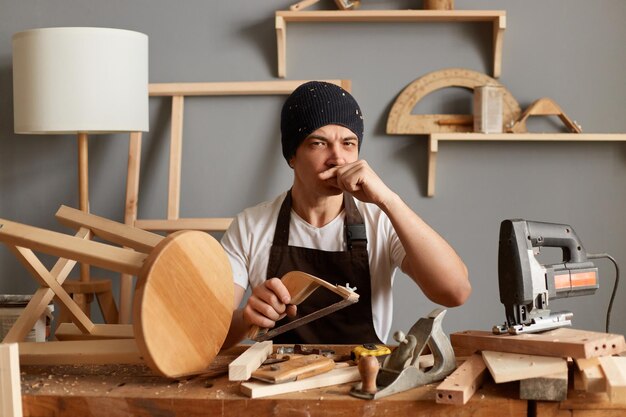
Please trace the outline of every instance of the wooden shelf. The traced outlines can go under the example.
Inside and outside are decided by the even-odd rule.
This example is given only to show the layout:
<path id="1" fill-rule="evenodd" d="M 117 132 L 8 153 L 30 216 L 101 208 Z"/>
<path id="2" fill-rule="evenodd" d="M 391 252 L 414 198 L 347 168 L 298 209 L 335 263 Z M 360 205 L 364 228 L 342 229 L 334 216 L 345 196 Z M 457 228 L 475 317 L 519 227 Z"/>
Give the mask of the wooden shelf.
<path id="1" fill-rule="evenodd" d="M 502 49 L 504 31 L 506 27 L 506 12 L 498 10 L 334 10 L 330 11 L 277 11 L 275 19 L 278 53 L 278 76 L 283 79 L 286 75 L 286 22 L 487 22 L 493 25 L 493 77 L 498 78 L 501 73 Z"/>
<path id="2" fill-rule="evenodd" d="M 433 197 L 435 192 L 435 186 L 436 164 L 439 142 L 444 141 L 502 141 L 509 142 L 532 141 L 561 141 L 565 142 L 582 141 L 626 141 L 626 134 L 618 133 L 603 134 L 567 133 L 529 133 L 513 134 L 509 133 L 493 134 L 471 133 L 433 133 L 428 135 L 429 141 L 428 176 L 427 197 Z"/>

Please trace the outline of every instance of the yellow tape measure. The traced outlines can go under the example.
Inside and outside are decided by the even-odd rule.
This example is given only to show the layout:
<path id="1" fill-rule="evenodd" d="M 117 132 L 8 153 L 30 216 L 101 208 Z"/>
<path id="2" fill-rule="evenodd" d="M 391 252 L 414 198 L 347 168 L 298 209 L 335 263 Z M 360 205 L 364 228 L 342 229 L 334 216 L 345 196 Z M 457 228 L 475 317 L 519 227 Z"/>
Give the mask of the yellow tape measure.
<path id="1" fill-rule="evenodd" d="M 383 345 L 371 344 L 364 344 L 354 348 L 351 353 L 351 360 L 357 361 L 363 356 L 382 356 L 390 354 L 391 350 L 387 347 Z"/>

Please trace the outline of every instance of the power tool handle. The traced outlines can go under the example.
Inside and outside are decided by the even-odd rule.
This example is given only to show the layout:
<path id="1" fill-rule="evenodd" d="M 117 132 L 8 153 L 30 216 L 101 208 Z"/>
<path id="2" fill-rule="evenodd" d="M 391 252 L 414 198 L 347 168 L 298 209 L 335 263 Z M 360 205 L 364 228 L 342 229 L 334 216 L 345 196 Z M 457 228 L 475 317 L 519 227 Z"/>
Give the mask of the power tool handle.
<path id="1" fill-rule="evenodd" d="M 527 224 L 529 232 L 529 237 L 533 247 L 555 247 L 563 249 L 564 262 L 587 262 L 587 256 L 583 246 L 580 240 L 573 229 L 569 225 L 543 222 L 528 221 Z"/>

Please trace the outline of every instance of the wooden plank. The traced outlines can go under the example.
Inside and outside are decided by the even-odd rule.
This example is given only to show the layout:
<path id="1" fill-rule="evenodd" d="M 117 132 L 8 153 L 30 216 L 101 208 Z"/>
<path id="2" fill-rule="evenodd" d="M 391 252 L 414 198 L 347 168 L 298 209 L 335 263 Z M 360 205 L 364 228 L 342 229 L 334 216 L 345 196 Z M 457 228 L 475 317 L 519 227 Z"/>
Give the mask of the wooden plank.
<path id="1" fill-rule="evenodd" d="M 486 372 L 486 366 L 480 354 L 473 354 L 439 385 L 436 390 L 436 402 L 442 404 L 450 404 L 461 405 L 466 404 L 478 388 L 482 385 Z"/>
<path id="2" fill-rule="evenodd" d="M 113 339 L 107 340 L 67 341 L 57 341 L 41 343 L 33 342 L 24 342 L 19 344 L 20 362 L 24 365 L 51 365 L 74 364 L 139 364 L 144 362 L 134 339 Z"/>
<path id="3" fill-rule="evenodd" d="M 560 357 L 587 358 L 616 354 L 625 350 L 626 346 L 623 335 L 611 334 L 566 328 L 562 328 L 537 334 L 505 335 L 498 335 L 485 331 L 464 331 L 451 334 L 451 342 L 453 346 L 472 348 L 478 350 L 489 350 L 503 352 Z"/>
<path id="4" fill-rule="evenodd" d="M 543 376 L 563 372 L 567 372 L 567 363 L 565 359 L 552 357 L 489 351 L 482 351 L 483 358 L 495 382 L 500 383 L 513 381 Z"/>
<path id="5" fill-rule="evenodd" d="M 130 339 L 134 338 L 133 328 L 131 324 L 95 324 L 90 334 L 84 334 L 74 323 L 61 323 L 55 331 L 55 338 L 61 341 L 72 340 L 83 340 L 106 339 Z"/>
<path id="6" fill-rule="evenodd" d="M 185 218 L 181 219 L 139 219 L 135 221 L 135 226 L 142 229 L 152 231 L 157 231 L 172 232 L 182 230 L 198 230 L 207 232 L 220 231 L 226 231 L 230 225 L 233 219 L 231 218 Z"/>
<path id="7" fill-rule="evenodd" d="M 18 346 L 17 343 L 5 344 L 0 344 L 0 416 L 5 417 L 22 417 L 21 387 L 20 382 L 20 370 Z"/>
<path id="8" fill-rule="evenodd" d="M 576 142 L 601 142 L 626 141 L 626 134 L 622 133 L 527 133 L 521 133 L 517 134 L 511 133 L 494 134 L 472 133 L 431 133 L 429 136 L 439 141 L 494 141 L 511 142 L 526 141 L 569 142 L 567 141 Z"/>
<path id="9" fill-rule="evenodd" d="M 261 95 L 288 95 L 292 92 L 299 86 L 311 80 L 277 80 L 273 81 L 215 82 L 183 83 L 149 83 L 149 96 L 218 96 Z M 322 81 L 338 85 L 342 85 L 347 80 L 335 79 L 327 79 Z"/>
<path id="10" fill-rule="evenodd" d="M 162 236 L 134 227 L 91 214 L 62 205 L 56 213 L 56 217 L 59 222 L 64 225 L 73 228 L 87 227 L 97 236 L 112 243 L 128 247 L 140 252 L 148 254 L 163 238 Z"/>
<path id="11" fill-rule="evenodd" d="M 278 384 L 270 384 L 259 382 L 245 382 L 241 384 L 241 392 L 245 395 L 251 398 L 258 398 L 293 392 L 323 387 L 333 385 L 337 385 L 360 380 L 359 372 L 356 366 L 335 369 L 326 373 L 309 378 L 297 381 Z"/>
<path id="12" fill-rule="evenodd" d="M 119 272 L 125 272 L 136 274 L 143 265 L 146 255 L 127 249 L 123 249 L 97 242 L 81 239 L 77 237 L 51 231 L 6 220 L 0 218 L 0 241 L 10 244 L 27 248 L 48 254 L 65 258 L 72 259 L 92 265 Z"/>
<path id="13" fill-rule="evenodd" d="M 549 401 L 563 401 L 567 398 L 568 382 L 568 372 L 566 371 L 534 378 L 524 379 L 520 381 L 520 398 L 528 400 Z"/>
<path id="14" fill-rule="evenodd" d="M 612 403 L 626 404 L 626 357 L 621 357 L 607 356 L 605 357 L 600 357 L 599 360 L 607 382 L 607 392 Z"/>
<path id="15" fill-rule="evenodd" d="M 253 345 L 229 365 L 228 369 L 229 381 L 241 381 L 250 379 L 252 372 L 258 368 L 272 353 L 272 341 L 257 342 Z"/>

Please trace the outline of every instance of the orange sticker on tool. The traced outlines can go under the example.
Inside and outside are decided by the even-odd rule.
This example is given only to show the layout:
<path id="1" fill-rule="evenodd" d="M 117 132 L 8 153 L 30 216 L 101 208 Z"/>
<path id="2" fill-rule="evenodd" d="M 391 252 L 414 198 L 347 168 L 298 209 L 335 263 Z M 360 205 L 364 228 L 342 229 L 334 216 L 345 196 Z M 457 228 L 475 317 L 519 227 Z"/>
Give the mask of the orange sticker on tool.
<path id="1" fill-rule="evenodd" d="M 571 288 L 570 275 L 568 271 L 567 273 L 563 274 L 556 275 L 554 276 L 555 288 L 558 290 L 562 289 Z"/>
<path id="2" fill-rule="evenodd" d="M 578 273 L 571 274 L 571 281 L 572 287 L 580 287 L 593 286 L 597 285 L 597 273 L 594 271 L 590 271 L 586 272 Z"/>

